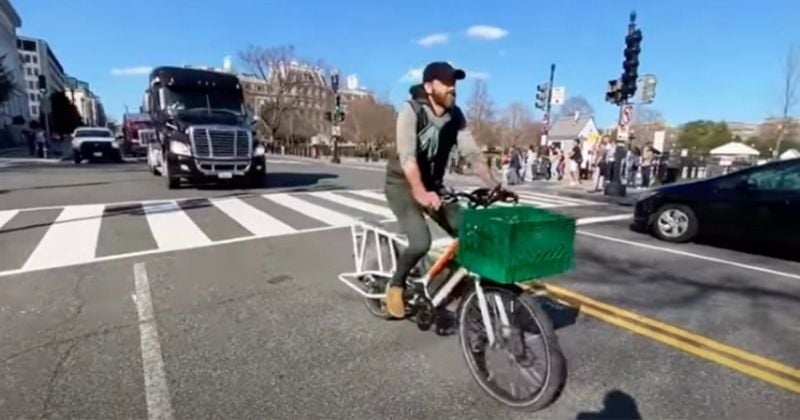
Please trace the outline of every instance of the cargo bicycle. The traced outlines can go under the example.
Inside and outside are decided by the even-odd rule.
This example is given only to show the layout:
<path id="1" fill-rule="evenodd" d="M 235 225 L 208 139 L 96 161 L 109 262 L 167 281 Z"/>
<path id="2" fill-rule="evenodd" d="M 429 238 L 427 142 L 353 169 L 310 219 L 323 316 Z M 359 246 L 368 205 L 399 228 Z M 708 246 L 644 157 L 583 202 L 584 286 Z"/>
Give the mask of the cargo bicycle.
<path id="1" fill-rule="evenodd" d="M 482 188 L 466 193 L 447 189 L 439 193 L 443 203 L 457 203 L 462 206 L 458 238 L 445 245 L 435 243 L 428 257 L 419 264 L 406 281 L 406 314 L 423 330 L 446 323 L 447 307 L 458 299 L 454 325 L 463 355 L 471 374 L 481 388 L 492 398 L 515 409 L 537 411 L 547 407 L 558 398 L 566 382 L 566 361 L 561 351 L 551 320 L 532 293 L 527 293 L 519 283 L 567 271 L 572 268 L 575 228 L 574 219 L 534 207 L 519 205 L 517 195 L 508 192 Z M 369 311 L 375 316 L 386 317 L 385 296 L 390 278 L 396 268 L 399 251 L 408 244 L 402 236 L 360 220 L 351 226 L 355 272 L 339 274 L 339 279 L 362 296 Z M 532 350 L 538 344 L 542 350 Z"/>

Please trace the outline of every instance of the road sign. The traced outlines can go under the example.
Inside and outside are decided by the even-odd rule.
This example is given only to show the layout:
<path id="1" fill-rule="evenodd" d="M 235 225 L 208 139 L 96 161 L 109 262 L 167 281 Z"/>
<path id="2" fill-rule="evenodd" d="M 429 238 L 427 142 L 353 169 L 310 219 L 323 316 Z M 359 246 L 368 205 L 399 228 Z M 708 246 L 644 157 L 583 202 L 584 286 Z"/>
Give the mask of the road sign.
<path id="1" fill-rule="evenodd" d="M 565 87 L 563 86 L 553 87 L 551 101 L 551 105 L 562 105 L 565 100 Z"/>
<path id="2" fill-rule="evenodd" d="M 621 109 L 619 125 L 622 126 L 626 127 L 630 125 L 631 121 L 632 113 L 632 105 L 626 105 L 621 108 Z"/>
<path id="3" fill-rule="evenodd" d="M 333 125 L 331 129 L 331 135 L 334 136 L 341 136 L 341 126 L 335 125 Z"/>
<path id="4" fill-rule="evenodd" d="M 655 93 L 657 81 L 656 76 L 651 74 L 641 76 L 638 81 L 640 88 L 641 102 L 646 103 L 652 103 L 655 97 L 656 91 Z"/>

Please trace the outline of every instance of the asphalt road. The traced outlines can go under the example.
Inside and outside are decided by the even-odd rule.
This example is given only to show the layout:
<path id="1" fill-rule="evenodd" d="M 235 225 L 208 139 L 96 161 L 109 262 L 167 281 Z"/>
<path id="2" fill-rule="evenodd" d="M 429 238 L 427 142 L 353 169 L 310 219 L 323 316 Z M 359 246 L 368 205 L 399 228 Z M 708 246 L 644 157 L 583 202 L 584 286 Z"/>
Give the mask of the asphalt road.
<path id="1" fill-rule="evenodd" d="M 523 200 L 582 219 L 576 247 L 576 270 L 549 281 L 573 307 L 547 304 L 558 326 L 559 339 L 569 362 L 569 380 L 561 400 L 534 416 L 504 409 L 482 395 L 465 368 L 456 338 L 420 331 L 410 322 L 385 322 L 369 315 L 359 297 L 335 279 L 339 272 L 353 270 L 348 224 L 353 216 L 385 220 L 386 209 L 379 196 L 381 170 L 288 162 L 281 158 L 270 164 L 269 186 L 262 191 L 217 188 L 170 190 L 139 164 L 18 166 L 0 169 L 0 352 L 0 418 L 66 417 L 88 418 L 437 418 L 796 418 L 800 410 L 800 316 L 796 309 L 800 293 L 800 264 L 697 244 L 674 246 L 629 231 L 625 222 L 608 217 L 629 213 L 631 208 L 531 191 L 524 192 Z M 696 336 L 670 341 L 689 330 Z"/>

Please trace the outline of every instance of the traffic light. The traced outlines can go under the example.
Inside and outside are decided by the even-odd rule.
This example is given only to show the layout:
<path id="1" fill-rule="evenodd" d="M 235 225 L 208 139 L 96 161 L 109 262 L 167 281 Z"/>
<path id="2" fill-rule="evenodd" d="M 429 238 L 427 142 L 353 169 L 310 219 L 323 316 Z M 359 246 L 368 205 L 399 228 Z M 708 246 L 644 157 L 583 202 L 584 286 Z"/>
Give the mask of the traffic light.
<path id="1" fill-rule="evenodd" d="M 41 73 L 38 77 L 38 87 L 39 91 L 43 94 L 47 92 L 47 84 L 46 77 L 42 74 Z"/>
<path id="2" fill-rule="evenodd" d="M 625 59 L 623 63 L 623 67 L 624 71 L 621 80 L 622 84 L 621 89 L 623 98 L 630 98 L 634 96 L 637 88 L 636 86 L 638 77 L 639 55 L 641 51 L 642 32 L 637 29 L 630 32 L 625 39 L 626 47 L 624 51 Z"/>
<path id="3" fill-rule="evenodd" d="M 544 83 L 537 86 L 537 90 L 535 107 L 542 110 L 545 110 L 547 105 L 549 89 L 549 83 Z"/>
<path id="4" fill-rule="evenodd" d="M 605 98 L 606 101 L 611 103 L 617 105 L 621 102 L 622 98 L 621 99 L 620 80 L 608 80 L 608 87 L 607 92 Z"/>
<path id="5" fill-rule="evenodd" d="M 338 73 L 334 73 L 332 74 L 331 75 L 331 83 L 332 89 L 334 93 L 338 92 L 339 84 L 339 78 Z"/>

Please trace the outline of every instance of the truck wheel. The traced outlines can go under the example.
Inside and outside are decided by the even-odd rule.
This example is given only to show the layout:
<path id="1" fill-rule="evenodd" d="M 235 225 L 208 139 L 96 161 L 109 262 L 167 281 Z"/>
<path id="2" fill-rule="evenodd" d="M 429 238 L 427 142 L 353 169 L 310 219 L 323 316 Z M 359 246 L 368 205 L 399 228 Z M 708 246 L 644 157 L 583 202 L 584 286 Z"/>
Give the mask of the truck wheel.
<path id="1" fill-rule="evenodd" d="M 73 156 L 74 162 L 76 165 L 80 164 L 82 159 L 81 158 L 80 154 L 77 152 L 73 152 Z"/>
<path id="2" fill-rule="evenodd" d="M 162 174 L 166 181 L 168 189 L 175 189 L 179 187 L 180 183 L 180 178 L 174 177 L 169 173 L 169 169 L 168 164 L 165 163 L 163 166 L 163 170 Z"/>

